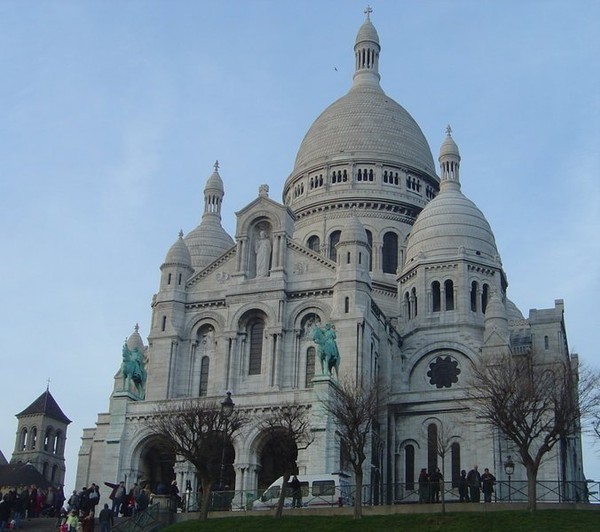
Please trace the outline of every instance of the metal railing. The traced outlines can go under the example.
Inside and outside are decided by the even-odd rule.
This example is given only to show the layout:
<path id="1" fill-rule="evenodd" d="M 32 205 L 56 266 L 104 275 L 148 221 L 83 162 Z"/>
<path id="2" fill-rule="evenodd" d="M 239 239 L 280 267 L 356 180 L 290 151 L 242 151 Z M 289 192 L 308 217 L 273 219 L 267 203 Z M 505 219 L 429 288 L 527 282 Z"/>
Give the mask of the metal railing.
<path id="1" fill-rule="evenodd" d="M 536 485 L 537 491 L 536 496 L 537 502 L 570 503 L 600 503 L 600 482 L 539 480 Z M 415 482 L 413 486 L 407 488 L 405 484 L 387 485 L 363 485 L 362 490 L 363 505 L 370 506 L 389 504 L 406 504 L 439 502 L 435 491 L 428 484 L 425 494 Z M 209 511 L 252 511 L 254 501 L 260 498 L 263 492 L 243 490 L 210 492 Z M 491 502 L 527 502 L 528 494 L 528 484 L 526 480 L 495 482 L 491 496 Z M 324 497 L 319 501 L 317 496 L 303 497 L 303 506 L 327 506 L 332 507 L 351 506 L 355 497 L 356 487 L 351 485 L 345 491 L 344 497 Z M 460 503 L 459 488 L 449 480 L 440 484 L 439 503 L 442 499 L 447 503 Z M 183 494 L 180 512 L 196 512 L 200 510 L 201 494 L 187 492 Z M 291 508 L 291 499 L 286 498 L 285 508 Z M 480 502 L 484 501 L 484 493 L 480 489 Z"/>
<path id="2" fill-rule="evenodd" d="M 153 504 L 146 509 L 135 513 L 133 516 L 120 519 L 111 529 L 111 531 L 124 532 L 144 532 L 156 529 L 161 525 L 159 518 L 160 508 L 160 504 Z"/>

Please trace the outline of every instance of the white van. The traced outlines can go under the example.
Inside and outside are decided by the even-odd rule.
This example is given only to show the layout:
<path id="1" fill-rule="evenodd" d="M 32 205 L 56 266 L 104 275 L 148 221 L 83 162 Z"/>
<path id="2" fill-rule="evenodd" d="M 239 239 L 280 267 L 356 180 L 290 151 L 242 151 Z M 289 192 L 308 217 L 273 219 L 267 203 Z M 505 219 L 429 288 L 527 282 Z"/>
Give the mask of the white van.
<path id="1" fill-rule="evenodd" d="M 332 474 L 306 475 L 297 475 L 301 485 L 303 507 L 319 507 L 348 506 L 352 504 L 352 498 L 351 489 L 347 475 L 339 473 Z M 280 477 L 271 484 L 258 499 L 253 502 L 253 510 L 263 510 L 275 508 L 278 504 L 284 477 Z M 293 477 L 289 477 L 284 504 L 284 508 L 292 508 L 292 490 L 289 484 Z"/>

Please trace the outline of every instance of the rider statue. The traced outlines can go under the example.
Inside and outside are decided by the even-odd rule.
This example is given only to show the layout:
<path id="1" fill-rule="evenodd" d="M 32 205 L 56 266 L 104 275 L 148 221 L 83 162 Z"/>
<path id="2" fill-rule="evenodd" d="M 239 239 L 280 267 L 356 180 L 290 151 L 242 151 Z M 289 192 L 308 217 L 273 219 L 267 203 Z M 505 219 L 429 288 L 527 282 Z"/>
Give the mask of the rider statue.
<path id="1" fill-rule="evenodd" d="M 128 347 L 126 342 L 123 347 L 122 356 L 123 359 L 121 367 L 121 373 L 123 381 L 123 390 L 129 392 L 131 387 L 131 382 L 134 385 L 137 398 L 141 400 L 145 398 L 145 386 L 147 377 L 147 373 L 145 369 L 144 355 L 136 346 L 132 351 Z"/>
<path id="2" fill-rule="evenodd" d="M 318 354 L 321 364 L 321 370 L 323 375 L 327 373 L 331 376 L 333 376 L 333 369 L 335 369 L 336 376 L 339 376 L 339 368 L 340 356 L 336 340 L 336 336 L 335 327 L 328 323 L 322 328 L 315 326 L 313 333 L 313 340 L 318 346 Z"/>

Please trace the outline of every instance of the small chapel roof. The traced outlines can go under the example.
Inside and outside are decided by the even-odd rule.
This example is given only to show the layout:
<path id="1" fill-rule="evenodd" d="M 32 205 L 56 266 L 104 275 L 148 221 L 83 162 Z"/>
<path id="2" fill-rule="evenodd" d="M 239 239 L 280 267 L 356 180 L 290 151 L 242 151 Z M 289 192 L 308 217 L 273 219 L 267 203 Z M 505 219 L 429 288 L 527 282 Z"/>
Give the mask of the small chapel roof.
<path id="1" fill-rule="evenodd" d="M 42 394 L 24 410 L 16 415 L 17 418 L 29 415 L 43 414 L 53 419 L 68 424 L 72 421 L 65 415 L 48 389 L 46 391 Z"/>

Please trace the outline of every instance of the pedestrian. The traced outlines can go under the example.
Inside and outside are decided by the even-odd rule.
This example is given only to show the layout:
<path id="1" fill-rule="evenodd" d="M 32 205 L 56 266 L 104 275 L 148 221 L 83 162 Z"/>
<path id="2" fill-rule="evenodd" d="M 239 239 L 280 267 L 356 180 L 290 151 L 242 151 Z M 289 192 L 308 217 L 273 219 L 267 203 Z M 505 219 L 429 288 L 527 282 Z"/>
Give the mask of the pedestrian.
<path id="1" fill-rule="evenodd" d="M 302 494 L 301 483 L 296 475 L 295 475 L 290 483 L 290 487 L 292 492 L 292 508 L 302 508 Z"/>
<path id="2" fill-rule="evenodd" d="M 467 477 L 467 481 L 469 488 L 469 492 L 470 502 L 480 503 L 481 474 L 478 471 L 478 466 L 474 465 L 473 469 L 468 472 Z"/>
<path id="3" fill-rule="evenodd" d="M 112 511 L 109 507 L 109 505 L 105 503 L 103 508 L 100 512 L 98 517 L 98 521 L 100 525 L 100 532 L 109 532 L 112 527 L 113 527 L 114 523 L 114 516 Z"/>
<path id="4" fill-rule="evenodd" d="M 466 470 L 461 470 L 461 474 L 458 482 L 459 496 L 459 502 L 469 502 L 468 485 L 466 474 Z"/>
<path id="5" fill-rule="evenodd" d="M 494 486 L 496 479 L 494 475 L 490 473 L 489 468 L 485 468 L 484 472 L 481 476 L 482 489 L 484 496 L 484 502 L 492 502 L 492 494 L 494 490 Z"/>
<path id="6" fill-rule="evenodd" d="M 431 496 L 431 502 L 440 502 L 440 493 L 442 485 L 443 477 L 439 468 L 435 468 L 433 472 L 432 472 L 430 476 Z"/>
<path id="7" fill-rule="evenodd" d="M 426 468 L 422 468 L 419 475 L 418 479 L 419 491 L 419 503 L 425 503 L 430 502 L 430 480 Z"/>

